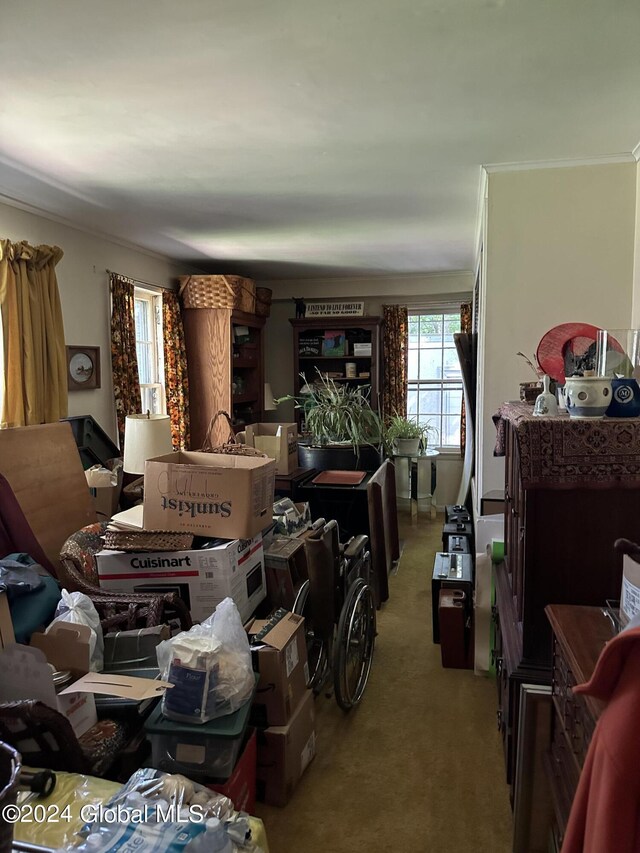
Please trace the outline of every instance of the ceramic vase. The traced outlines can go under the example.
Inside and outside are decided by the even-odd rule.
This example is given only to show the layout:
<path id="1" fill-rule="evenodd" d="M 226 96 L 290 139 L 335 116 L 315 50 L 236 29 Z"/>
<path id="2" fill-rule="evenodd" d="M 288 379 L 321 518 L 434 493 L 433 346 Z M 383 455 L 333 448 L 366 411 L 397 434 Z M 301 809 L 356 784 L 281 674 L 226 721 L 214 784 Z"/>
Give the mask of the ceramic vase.
<path id="1" fill-rule="evenodd" d="M 609 417 L 635 417 L 640 415 L 640 388 L 636 379 L 630 378 L 615 378 L 611 380 L 612 391 L 610 404 L 605 414 Z"/>
<path id="2" fill-rule="evenodd" d="M 533 414 L 536 416 L 556 416 L 558 413 L 558 405 L 555 395 L 550 392 L 550 377 L 544 374 L 543 381 L 543 391 L 536 399 L 534 406 L 534 410 Z"/>
<path id="3" fill-rule="evenodd" d="M 606 377 L 589 376 L 589 377 L 579 376 L 575 377 L 567 377 L 565 381 L 565 401 L 570 417 L 583 419 L 590 418 L 599 418 L 604 416 L 611 401 L 611 380 Z"/>

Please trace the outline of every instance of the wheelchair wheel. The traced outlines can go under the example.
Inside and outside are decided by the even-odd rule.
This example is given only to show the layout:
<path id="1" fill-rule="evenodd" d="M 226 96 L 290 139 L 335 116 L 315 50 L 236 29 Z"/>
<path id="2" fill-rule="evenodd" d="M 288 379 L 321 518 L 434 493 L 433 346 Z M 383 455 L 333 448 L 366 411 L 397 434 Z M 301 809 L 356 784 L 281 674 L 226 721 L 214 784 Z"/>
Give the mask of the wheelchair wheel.
<path id="1" fill-rule="evenodd" d="M 309 599 L 310 583 L 307 579 L 300 588 L 293 605 L 293 613 L 305 617 L 305 634 L 308 658 L 309 674 L 307 685 L 317 693 L 321 687 L 327 672 L 328 658 L 325 641 L 314 634 L 313 628 L 310 616 L 310 604 Z"/>
<path id="2" fill-rule="evenodd" d="M 336 701 L 342 710 L 347 711 L 359 703 L 366 687 L 371 667 L 375 639 L 376 625 L 375 609 L 371 589 L 362 579 L 357 579 L 349 589 L 340 616 L 334 648 L 333 663 L 334 685 Z"/>

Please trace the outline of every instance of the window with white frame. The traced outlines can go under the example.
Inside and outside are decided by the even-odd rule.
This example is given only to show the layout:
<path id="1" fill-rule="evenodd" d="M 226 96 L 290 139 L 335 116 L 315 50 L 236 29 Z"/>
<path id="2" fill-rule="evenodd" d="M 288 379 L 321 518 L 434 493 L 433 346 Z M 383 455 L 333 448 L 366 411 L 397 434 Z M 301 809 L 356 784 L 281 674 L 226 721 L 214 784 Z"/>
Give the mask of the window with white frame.
<path id="1" fill-rule="evenodd" d="M 430 445 L 434 444 L 444 450 L 460 448 L 461 410 L 463 390 L 462 375 L 453 335 L 460 330 L 460 311 L 458 306 L 443 309 L 433 310 L 410 311 L 408 319 L 408 375 L 407 416 L 423 424 L 431 424 L 437 431 L 437 438 L 430 440 Z"/>
<path id="2" fill-rule="evenodd" d="M 142 411 L 160 414 L 166 414 L 166 401 L 164 381 L 164 366 L 162 328 L 162 303 L 160 294 L 141 288 L 135 287 L 135 312 L 136 348 L 142 404 Z"/>

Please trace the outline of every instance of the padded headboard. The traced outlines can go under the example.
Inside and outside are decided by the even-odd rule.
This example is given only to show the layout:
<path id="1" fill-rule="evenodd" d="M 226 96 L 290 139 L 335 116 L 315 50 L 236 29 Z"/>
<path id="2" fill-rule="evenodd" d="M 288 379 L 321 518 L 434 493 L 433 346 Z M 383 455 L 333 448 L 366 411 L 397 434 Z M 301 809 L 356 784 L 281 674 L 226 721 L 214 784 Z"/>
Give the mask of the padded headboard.
<path id="1" fill-rule="evenodd" d="M 0 430 L 0 471 L 8 481 L 35 536 L 50 561 L 58 569 L 61 546 L 70 534 L 97 520 L 75 440 L 69 422 L 56 423 Z"/>

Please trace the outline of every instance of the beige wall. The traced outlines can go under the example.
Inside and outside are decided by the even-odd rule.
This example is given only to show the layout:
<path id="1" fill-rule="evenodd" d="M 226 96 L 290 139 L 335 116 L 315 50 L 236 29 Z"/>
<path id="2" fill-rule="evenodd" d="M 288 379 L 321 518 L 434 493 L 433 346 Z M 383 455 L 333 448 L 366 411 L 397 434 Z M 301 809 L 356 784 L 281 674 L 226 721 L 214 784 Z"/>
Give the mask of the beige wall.
<path id="1" fill-rule="evenodd" d="M 33 244 L 57 244 L 65 253 L 57 268 L 67 345 L 96 345 L 100 347 L 101 365 L 101 388 L 95 390 L 69 392 L 69 415 L 92 415 L 103 429 L 115 440 L 116 430 L 110 363 L 109 294 L 107 268 L 127 276 L 163 286 L 169 285 L 180 272 L 184 272 L 162 257 L 124 246 L 15 207 L 0 203 L 0 237 L 14 241 L 25 240 Z"/>
<path id="2" fill-rule="evenodd" d="M 485 267 L 483 303 L 479 341 L 478 486 L 480 492 L 503 487 L 503 461 L 492 458 L 495 432 L 491 417 L 502 401 L 517 399 L 519 382 L 530 378 L 522 360 L 515 355 L 519 351 L 532 355 L 544 333 L 557 324 L 581 320 L 601 327 L 626 328 L 631 323 L 635 235 L 636 163 L 613 164 L 489 173 L 484 245 Z"/>

